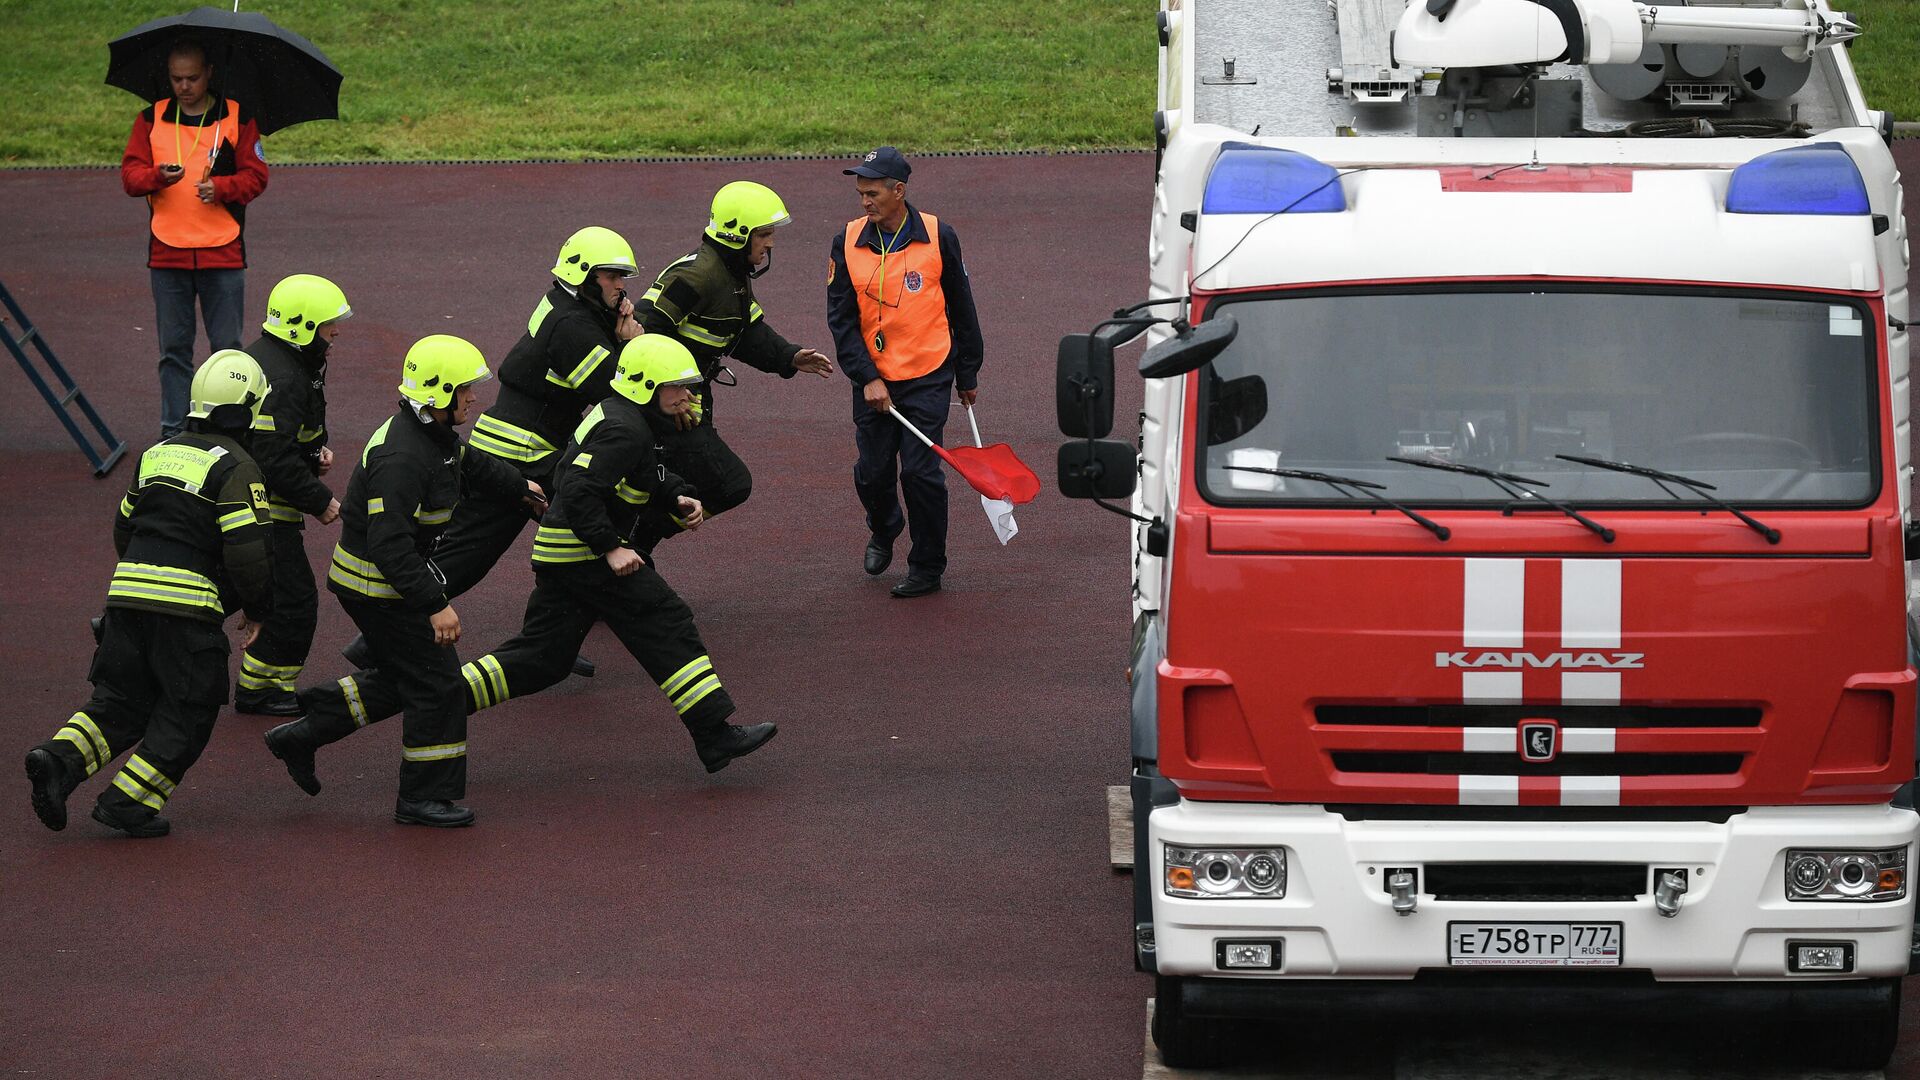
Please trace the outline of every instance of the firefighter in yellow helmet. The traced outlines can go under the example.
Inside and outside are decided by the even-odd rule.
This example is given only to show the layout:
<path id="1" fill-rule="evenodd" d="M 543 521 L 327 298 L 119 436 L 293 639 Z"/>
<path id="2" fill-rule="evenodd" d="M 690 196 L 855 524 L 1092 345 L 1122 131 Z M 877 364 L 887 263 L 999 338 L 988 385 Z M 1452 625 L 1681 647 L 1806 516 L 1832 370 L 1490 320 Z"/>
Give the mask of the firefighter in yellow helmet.
<path id="1" fill-rule="evenodd" d="M 351 309 L 341 288 L 322 276 L 298 273 L 281 280 L 270 293 L 262 335 L 245 349 L 259 364 L 273 390 L 255 423 L 251 449 L 267 482 L 273 541 L 274 591 L 273 614 L 254 643 L 243 650 L 233 706 L 237 712 L 285 717 L 299 715 L 295 688 L 311 647 L 318 615 L 318 592 L 304 543 L 304 518 L 310 516 L 323 526 L 337 520 L 341 505 L 323 479 L 334 463 L 327 432 L 325 384 L 330 349 Z"/>
<path id="2" fill-rule="evenodd" d="M 493 377 L 478 347 L 452 335 L 432 335 L 414 343 L 405 356 L 399 410 L 372 433 L 348 484 L 341 512 L 341 532 L 328 574 L 328 586 L 367 639 L 375 671 L 362 671 L 324 687 L 334 693 L 302 692 L 303 719 L 267 732 L 268 747 L 283 758 L 296 746 L 310 758 L 314 747 L 341 739 L 368 721 L 365 700 L 389 700 L 405 715 L 396 822 L 449 828 L 473 824 L 473 811 L 455 803 L 466 794 L 465 694 L 455 647 L 461 624 L 430 555 L 464 491 L 495 499 L 516 495 L 539 504 L 539 488 L 497 457 L 469 452 L 456 429 L 474 411 L 476 384 Z M 324 698 L 340 705 L 331 710 L 318 703 Z"/>
<path id="3" fill-rule="evenodd" d="M 497 400 L 475 419 L 469 442 L 471 449 L 498 457 L 544 487 L 550 484 L 558 453 L 584 412 L 607 395 L 620 344 L 642 334 L 624 285 L 638 269 L 632 247 L 616 231 L 591 225 L 574 232 L 562 245 L 551 269 L 549 285 L 527 321 L 525 331 L 500 364 Z M 463 498 L 436 551 L 435 560 L 445 575 L 449 600 L 476 585 L 520 536 L 532 516 L 516 497 L 505 500 Z M 342 652 L 357 667 L 368 666 L 363 637 L 349 644 Z M 582 657 L 574 666 L 577 674 L 592 676 L 593 665 Z"/>
<path id="4" fill-rule="evenodd" d="M 634 548 L 632 538 L 649 518 L 668 518 L 676 528 L 698 528 L 705 514 L 685 481 L 660 466 L 648 414 L 678 415 L 688 408 L 702 375 L 686 348 L 665 335 L 647 335 L 624 345 L 612 381 L 613 394 L 591 409 L 560 456 L 555 501 L 541 521 L 532 555 L 536 583 L 521 632 L 498 649 L 464 666 L 468 710 L 474 711 L 539 692 L 563 679 L 591 626 L 603 620 L 656 683 L 687 727 L 702 765 L 711 773 L 760 747 L 777 733 L 771 722 L 742 727 L 728 722 L 736 707 L 714 669 L 687 605 Z M 364 684 L 320 691 L 313 699 L 316 715 L 349 712 L 344 694 L 357 691 L 366 721 L 377 721 L 397 707 L 390 693 L 371 697 Z M 297 783 L 311 795 L 321 788 L 306 740 L 268 740 Z"/>
<path id="5" fill-rule="evenodd" d="M 826 378 L 835 369 L 826 354 L 788 342 L 768 324 L 753 292 L 752 281 L 771 268 L 776 230 L 792 221 L 783 202 L 769 187 L 745 180 L 724 185 L 714 196 L 701 247 L 666 267 L 636 308 L 639 321 L 649 334 L 669 334 L 690 349 L 702 374 L 689 411 L 672 417 L 657 412 L 648 418 L 660 436 L 664 463 L 696 487 L 710 517 L 742 504 L 751 495 L 752 473 L 716 431 L 712 385 L 732 385 L 734 375 L 722 362 L 729 357 L 786 379 L 800 371 Z M 649 553 L 658 539 L 679 530 L 667 523 L 664 534 L 636 536 L 636 549 Z"/>
<path id="6" fill-rule="evenodd" d="M 272 604 L 266 487 L 247 449 L 248 434 L 270 389 L 256 361 L 238 350 L 223 350 L 203 363 L 190 382 L 185 431 L 146 450 L 115 518 L 114 543 L 119 559 L 109 587 L 100 639 L 89 676 L 96 690 L 87 704 L 25 758 L 34 812 L 47 827 L 60 831 L 67 823 L 66 799 L 77 786 L 131 748 L 136 749 L 96 801 L 93 819 L 138 839 L 165 836 L 171 827 L 160 812 L 208 742 L 220 706 L 227 701 L 229 644 L 222 625 L 229 610 L 243 610 L 246 643 L 251 645 Z"/>

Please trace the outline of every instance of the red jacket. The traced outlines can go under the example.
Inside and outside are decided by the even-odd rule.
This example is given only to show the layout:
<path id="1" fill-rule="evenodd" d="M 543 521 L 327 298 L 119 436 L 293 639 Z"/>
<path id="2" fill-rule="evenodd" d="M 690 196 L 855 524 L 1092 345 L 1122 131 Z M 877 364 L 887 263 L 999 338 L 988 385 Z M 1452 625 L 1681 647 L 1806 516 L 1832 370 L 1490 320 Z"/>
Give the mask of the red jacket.
<path id="1" fill-rule="evenodd" d="M 190 269 L 228 269 L 245 267 L 244 232 L 244 207 L 264 190 L 268 182 L 268 168 L 260 153 L 260 138 L 255 121 L 241 108 L 238 115 L 239 131 L 238 145 L 223 139 L 212 171 L 215 195 L 241 225 L 241 234 L 225 245 L 207 248 L 182 248 L 169 246 L 150 234 L 149 266 L 155 268 Z M 123 187 L 129 196 L 144 198 L 164 187 L 154 160 L 151 143 L 154 124 L 154 106 L 150 106 L 136 116 L 121 164 Z M 209 121 L 224 117 L 225 102 L 216 98 Z M 163 120 L 176 115 L 177 105 L 169 101 Z M 178 184 L 193 184 L 198 179 L 190 172 Z"/>

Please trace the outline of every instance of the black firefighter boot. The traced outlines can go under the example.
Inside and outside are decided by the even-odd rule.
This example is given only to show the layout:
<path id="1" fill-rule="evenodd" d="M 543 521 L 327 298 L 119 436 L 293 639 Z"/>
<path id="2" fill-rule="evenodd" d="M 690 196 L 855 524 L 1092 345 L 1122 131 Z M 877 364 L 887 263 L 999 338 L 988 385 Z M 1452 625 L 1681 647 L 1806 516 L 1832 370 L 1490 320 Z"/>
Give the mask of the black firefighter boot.
<path id="1" fill-rule="evenodd" d="M 91 815 L 95 821 L 124 833 L 130 837 L 140 839 L 164 837 L 170 833 L 170 823 L 168 819 L 157 814 L 144 815 L 124 814 L 110 810 L 105 804 L 96 802 Z"/>
<path id="2" fill-rule="evenodd" d="M 289 774 L 297 785 L 310 796 L 318 795 L 322 787 L 315 770 L 315 746 L 310 736 L 310 729 L 305 719 L 273 727 L 262 736 L 269 751 L 284 764 Z"/>
<path id="3" fill-rule="evenodd" d="M 722 723 L 692 732 L 697 752 L 708 773 L 714 773 L 725 767 L 734 759 L 751 753 L 772 739 L 777 732 L 777 726 L 771 722 L 745 726 Z"/>
<path id="4" fill-rule="evenodd" d="M 69 779 L 67 766 L 53 750 L 42 747 L 28 752 L 25 761 L 25 769 L 31 785 L 31 802 L 36 815 L 47 828 L 56 831 L 64 830 L 68 820 L 66 800 L 76 783 Z"/>

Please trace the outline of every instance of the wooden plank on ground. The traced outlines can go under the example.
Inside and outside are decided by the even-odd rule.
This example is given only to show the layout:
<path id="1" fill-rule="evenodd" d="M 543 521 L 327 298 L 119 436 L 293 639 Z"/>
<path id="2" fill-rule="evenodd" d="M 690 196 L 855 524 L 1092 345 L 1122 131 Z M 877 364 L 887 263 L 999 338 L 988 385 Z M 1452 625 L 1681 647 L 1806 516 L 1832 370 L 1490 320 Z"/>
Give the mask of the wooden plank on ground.
<path id="1" fill-rule="evenodd" d="M 1131 800 L 1128 787 L 1123 784 L 1106 787 L 1106 802 L 1111 866 L 1115 870 L 1132 870 L 1134 861 L 1134 841 Z"/>

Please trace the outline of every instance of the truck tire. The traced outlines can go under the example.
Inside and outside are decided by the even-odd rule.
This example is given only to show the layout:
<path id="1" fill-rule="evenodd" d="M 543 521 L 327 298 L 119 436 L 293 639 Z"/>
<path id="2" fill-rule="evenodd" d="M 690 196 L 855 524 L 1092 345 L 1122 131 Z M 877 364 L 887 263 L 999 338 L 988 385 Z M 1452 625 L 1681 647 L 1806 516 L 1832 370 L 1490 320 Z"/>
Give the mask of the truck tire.
<path id="1" fill-rule="evenodd" d="M 1825 1068 L 1849 1070 L 1880 1070 L 1886 1067 L 1898 1043 L 1901 997 L 1901 984 L 1897 978 L 1884 981 L 1890 990 L 1884 1004 L 1839 1017 L 1823 1018 L 1819 1021 L 1802 1021 L 1800 1045 L 1811 1048 L 1807 1056 Z"/>
<path id="2" fill-rule="evenodd" d="M 1226 1056 L 1224 1026 L 1221 1021 L 1187 1016 L 1182 1003 L 1181 978 L 1160 975 L 1155 977 L 1156 997 L 1151 1028 L 1152 1037 L 1165 1065 L 1175 1069 L 1210 1068 L 1222 1064 Z"/>

